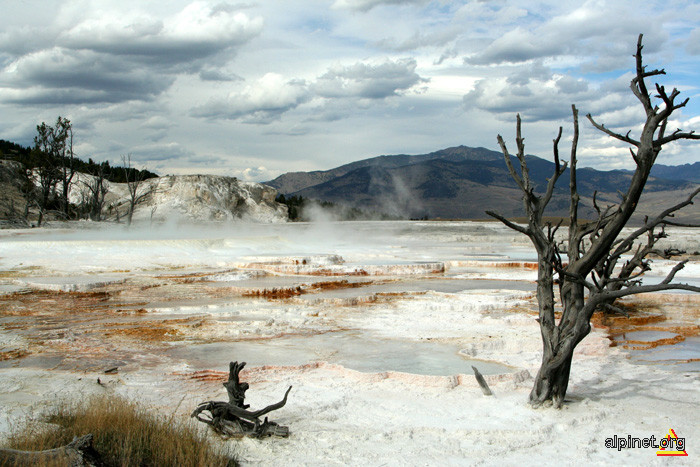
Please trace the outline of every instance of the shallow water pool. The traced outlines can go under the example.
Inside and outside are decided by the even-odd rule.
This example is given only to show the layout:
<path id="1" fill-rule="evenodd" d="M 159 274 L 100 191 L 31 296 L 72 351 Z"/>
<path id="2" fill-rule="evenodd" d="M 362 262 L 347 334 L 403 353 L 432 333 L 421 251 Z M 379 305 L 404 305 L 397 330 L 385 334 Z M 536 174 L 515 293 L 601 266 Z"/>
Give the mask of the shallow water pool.
<path id="1" fill-rule="evenodd" d="M 512 367 L 495 362 L 470 359 L 459 354 L 460 347 L 444 343 L 427 341 L 412 341 L 392 339 L 377 339 L 360 332 L 344 331 L 331 333 L 303 336 L 287 336 L 278 338 L 191 345 L 172 349 L 169 353 L 171 357 L 184 361 L 195 369 L 211 368 L 228 361 L 245 361 L 250 366 L 275 365 L 301 365 L 317 361 L 325 361 L 366 373 L 393 371 L 424 375 L 442 376 L 473 373 L 471 366 L 476 366 L 482 374 L 502 374 L 514 371 Z"/>

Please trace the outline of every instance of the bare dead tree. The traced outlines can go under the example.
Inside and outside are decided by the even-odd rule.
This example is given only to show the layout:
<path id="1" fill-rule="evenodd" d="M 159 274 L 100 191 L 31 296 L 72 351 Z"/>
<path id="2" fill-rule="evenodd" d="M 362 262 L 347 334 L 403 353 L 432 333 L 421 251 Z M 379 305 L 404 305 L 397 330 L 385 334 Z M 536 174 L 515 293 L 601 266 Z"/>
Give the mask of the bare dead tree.
<path id="1" fill-rule="evenodd" d="M 35 143 L 33 155 L 39 161 L 32 175 L 39 187 L 39 194 L 36 201 L 39 211 L 38 225 L 42 223 L 45 213 L 50 210 L 50 206 L 57 203 L 60 208 L 59 214 L 65 218 L 69 218 L 70 210 L 69 195 L 72 182 L 75 172 L 75 159 L 73 149 L 73 134 L 71 122 L 67 119 L 59 116 L 54 127 L 43 122 L 37 126 L 37 135 L 34 139 Z M 60 197 L 56 192 L 59 182 L 61 187 Z"/>
<path id="2" fill-rule="evenodd" d="M 45 214 L 49 209 L 52 198 L 55 197 L 56 187 L 59 180 L 59 172 L 55 162 L 54 154 L 58 147 L 58 143 L 55 137 L 55 129 L 43 123 L 37 126 L 37 135 L 34 139 L 35 145 L 33 152 L 40 161 L 37 167 L 29 176 L 38 184 L 39 192 L 35 202 L 39 210 L 38 227 L 42 224 Z"/>
<path id="3" fill-rule="evenodd" d="M 88 190 L 89 194 L 87 201 L 87 205 L 90 219 L 94 221 L 102 221 L 102 212 L 105 202 L 105 196 L 109 190 L 105 182 L 105 164 L 103 163 L 99 165 L 97 172 L 91 180 L 83 183 Z"/>
<path id="4" fill-rule="evenodd" d="M 138 204 L 151 194 L 151 190 L 139 190 L 146 175 L 145 170 L 138 170 L 133 168 L 131 162 L 131 154 L 127 156 L 122 156 L 122 163 L 128 189 L 129 193 L 129 208 L 127 216 L 127 225 L 131 225 L 134 210 L 136 205 Z"/>
<path id="5" fill-rule="evenodd" d="M 69 196 L 72 180 L 76 172 L 75 167 L 75 157 L 73 149 L 73 131 L 71 122 L 67 119 L 59 116 L 54 129 L 54 139 L 56 140 L 55 155 L 59 158 L 60 162 L 59 174 L 61 186 L 61 207 L 65 217 L 69 216 L 70 203 L 69 202 Z"/>
<path id="6" fill-rule="evenodd" d="M 256 411 L 246 410 L 250 407 L 245 402 L 245 393 L 249 387 L 248 383 L 241 382 L 239 374 L 247 363 L 230 362 L 229 380 L 224 384 L 229 396 L 229 402 L 217 401 L 211 401 L 200 403 L 190 416 L 211 426 L 214 431 L 225 438 L 246 436 L 258 438 L 272 436 L 286 437 L 290 434 L 288 428 L 269 421 L 266 416 L 264 421 L 259 421 L 261 417 L 284 406 L 292 386 L 289 387 L 281 401 Z M 209 411 L 210 417 L 205 416 L 204 411 Z"/>
<path id="7" fill-rule="evenodd" d="M 568 241 L 560 244 L 554 239 L 559 226 L 544 221 L 544 211 L 553 194 L 556 183 L 565 170 L 568 163 L 560 161 L 558 147 L 562 132 L 561 127 L 553 145 L 554 170 L 543 195 L 535 194 L 526 163 L 520 116 L 517 116 L 516 133 L 517 155 L 521 172 L 516 171 L 503 139 L 499 134 L 498 141 L 510 173 L 523 194 L 523 201 L 528 220 L 527 225 L 516 224 L 496 212 L 486 211 L 510 228 L 528 236 L 536 249 L 538 260 L 537 296 L 543 349 L 542 362 L 529 397 L 532 406 L 551 404 L 560 408 L 566 394 L 574 349 L 591 331 L 590 318 L 600 306 L 610 307 L 616 299 L 633 294 L 678 289 L 700 292 L 700 287 L 672 282 L 677 272 L 684 267 L 685 261 L 679 262 L 659 284 L 641 284 L 638 277 L 650 267 L 646 256 L 654 251 L 656 241 L 666 235 L 664 231 L 656 232 L 656 228 L 671 224 L 669 218 L 675 211 L 691 203 L 698 190 L 682 202 L 664 211 L 627 236 L 620 238 L 620 234 L 635 210 L 653 165 L 664 145 L 681 139 L 696 140 L 700 135 L 678 129 L 667 135 L 666 126 L 673 112 L 685 106 L 688 101 L 676 102 L 679 92 L 674 88 L 669 95 L 663 86 L 656 85 L 656 97 L 662 101 L 662 107 L 653 104 L 644 79 L 666 73 L 663 69 L 647 71 L 642 61 L 642 37 L 640 33 L 636 53 L 636 75 L 631 81 L 631 89 L 644 108 L 646 119 L 639 139 L 634 139 L 629 131 L 625 135 L 617 133 L 596 122 L 590 114 L 586 116 L 594 127 L 614 138 L 631 145 L 630 152 L 637 167 L 619 204 L 602 209 L 593 201 L 598 214 L 593 222 L 580 223 L 578 217 L 579 198 L 576 176 L 576 155 L 579 133 L 577 108 L 572 106 L 574 131 L 570 159 L 570 201 Z M 638 240 L 646 233 L 647 243 L 639 247 L 621 268 L 615 268 L 624 256 L 631 252 Z M 556 322 L 554 289 L 558 284 L 561 318 Z M 562 260 L 562 252 L 566 255 L 567 261 Z"/>

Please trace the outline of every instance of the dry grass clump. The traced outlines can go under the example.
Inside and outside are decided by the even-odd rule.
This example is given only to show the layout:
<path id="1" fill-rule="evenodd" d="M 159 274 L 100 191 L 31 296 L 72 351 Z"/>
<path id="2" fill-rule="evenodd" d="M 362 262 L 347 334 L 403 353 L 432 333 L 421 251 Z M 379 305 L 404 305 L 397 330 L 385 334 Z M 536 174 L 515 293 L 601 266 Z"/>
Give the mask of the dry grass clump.
<path id="1" fill-rule="evenodd" d="M 85 400 L 72 403 L 60 402 L 39 420 L 56 425 L 56 429 L 39 428 L 38 424 L 27 423 L 15 430 L 10 436 L 7 444 L 8 448 L 29 451 L 53 449 L 70 443 L 74 437 L 92 433 L 94 437 L 93 445 L 105 466 L 237 466 L 237 461 L 216 451 L 197 428 L 182 421 L 152 414 L 138 404 L 114 395 L 106 396 L 94 396 Z"/>

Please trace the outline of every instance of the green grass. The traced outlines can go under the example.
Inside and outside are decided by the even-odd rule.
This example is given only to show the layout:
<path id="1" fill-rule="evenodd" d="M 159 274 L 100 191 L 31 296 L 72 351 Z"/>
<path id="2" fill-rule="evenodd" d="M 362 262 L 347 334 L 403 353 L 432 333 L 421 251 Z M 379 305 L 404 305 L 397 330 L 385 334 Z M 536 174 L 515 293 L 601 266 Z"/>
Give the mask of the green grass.
<path id="1" fill-rule="evenodd" d="M 236 460 L 220 453 L 212 447 L 198 428 L 183 421 L 153 414 L 138 404 L 114 395 L 106 396 L 96 396 L 77 402 L 61 402 L 52 407 L 45 415 L 41 416 L 40 421 L 56 425 L 57 429 L 38 428 L 38 424 L 29 422 L 17 427 L 10 435 L 6 444 L 7 448 L 30 451 L 36 451 L 56 448 L 70 443 L 74 437 L 92 433 L 94 437 L 93 445 L 106 466 L 237 466 Z"/>

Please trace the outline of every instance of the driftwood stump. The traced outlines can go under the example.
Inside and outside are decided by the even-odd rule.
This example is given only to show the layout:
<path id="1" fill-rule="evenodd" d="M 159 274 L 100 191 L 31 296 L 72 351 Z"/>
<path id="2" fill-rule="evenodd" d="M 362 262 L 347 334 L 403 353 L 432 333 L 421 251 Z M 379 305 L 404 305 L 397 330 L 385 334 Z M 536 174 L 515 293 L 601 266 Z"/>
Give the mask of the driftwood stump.
<path id="1" fill-rule="evenodd" d="M 211 426 L 214 431 L 225 438 L 246 436 L 258 438 L 273 436 L 285 437 L 289 435 L 288 427 L 281 426 L 274 422 L 268 421 L 267 417 L 261 422 L 260 417 L 280 408 L 286 404 L 287 397 L 292 387 L 288 388 L 282 400 L 257 411 L 248 411 L 249 405 L 244 403 L 245 399 L 245 393 L 249 387 L 248 383 L 240 382 L 239 373 L 247 363 L 230 362 L 229 380 L 223 384 L 229 394 L 229 402 L 217 401 L 209 401 L 199 404 L 191 415 L 200 421 Z M 209 417 L 202 412 L 209 411 Z"/>
<path id="2" fill-rule="evenodd" d="M 475 366 L 472 366 L 473 371 L 476 379 L 484 395 L 489 396 L 493 395 L 493 394 L 483 376 Z"/>
<path id="3" fill-rule="evenodd" d="M 84 436 L 74 438 L 72 442 L 65 446 L 53 449 L 41 451 L 25 451 L 10 449 L 0 449 L 0 466 L 40 465 L 63 466 L 77 467 L 82 466 L 98 466 L 102 465 L 99 455 L 92 446 L 93 435 L 89 434 Z"/>

